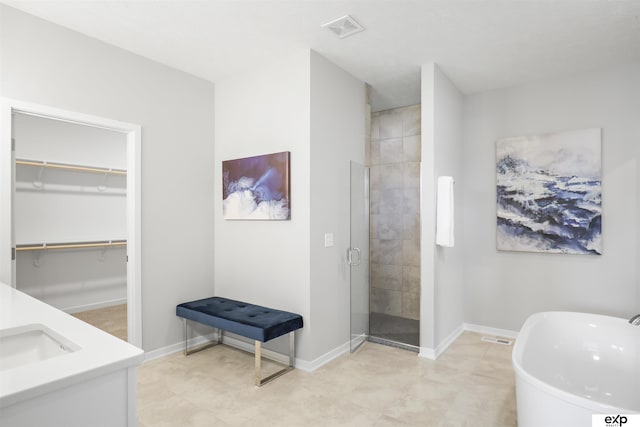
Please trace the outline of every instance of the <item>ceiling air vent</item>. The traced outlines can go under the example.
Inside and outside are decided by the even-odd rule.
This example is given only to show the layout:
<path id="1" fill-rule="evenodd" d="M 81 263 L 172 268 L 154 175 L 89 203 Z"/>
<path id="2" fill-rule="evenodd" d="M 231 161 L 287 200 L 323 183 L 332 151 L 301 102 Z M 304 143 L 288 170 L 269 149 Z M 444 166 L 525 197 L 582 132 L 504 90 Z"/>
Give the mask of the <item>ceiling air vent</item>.
<path id="1" fill-rule="evenodd" d="M 328 29 L 337 35 L 340 39 L 347 37 L 364 30 L 364 28 L 349 15 L 344 16 L 326 23 L 321 26 Z"/>

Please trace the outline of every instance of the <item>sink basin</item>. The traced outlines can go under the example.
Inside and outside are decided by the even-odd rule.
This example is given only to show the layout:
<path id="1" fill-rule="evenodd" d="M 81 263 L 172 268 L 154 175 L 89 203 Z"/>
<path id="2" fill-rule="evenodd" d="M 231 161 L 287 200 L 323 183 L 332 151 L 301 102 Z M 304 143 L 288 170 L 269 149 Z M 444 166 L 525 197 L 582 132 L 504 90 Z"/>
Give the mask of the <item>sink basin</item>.
<path id="1" fill-rule="evenodd" d="M 80 349 L 80 347 L 61 336 L 61 335 L 41 324 L 30 324 L 17 327 L 0 330 L 0 371 L 7 370 L 71 353 Z"/>

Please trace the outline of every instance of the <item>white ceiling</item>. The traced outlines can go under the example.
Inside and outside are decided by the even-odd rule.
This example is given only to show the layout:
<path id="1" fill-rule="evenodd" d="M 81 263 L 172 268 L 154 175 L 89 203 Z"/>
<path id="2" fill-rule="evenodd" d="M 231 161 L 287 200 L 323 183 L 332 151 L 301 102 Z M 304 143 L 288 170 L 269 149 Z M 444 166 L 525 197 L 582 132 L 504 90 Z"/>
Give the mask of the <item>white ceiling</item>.
<path id="1" fill-rule="evenodd" d="M 311 48 L 373 87 L 372 108 L 376 111 L 420 102 L 420 65 L 434 60 L 464 94 L 514 85 L 551 76 L 564 75 L 640 60 L 640 0 L 285 0 L 80 1 L 68 0 L 28 1 L 0 0 L 5 4 L 213 82 L 289 54 L 296 49 Z M 349 13 L 367 29 L 349 38 L 339 39 L 321 24 Z"/>

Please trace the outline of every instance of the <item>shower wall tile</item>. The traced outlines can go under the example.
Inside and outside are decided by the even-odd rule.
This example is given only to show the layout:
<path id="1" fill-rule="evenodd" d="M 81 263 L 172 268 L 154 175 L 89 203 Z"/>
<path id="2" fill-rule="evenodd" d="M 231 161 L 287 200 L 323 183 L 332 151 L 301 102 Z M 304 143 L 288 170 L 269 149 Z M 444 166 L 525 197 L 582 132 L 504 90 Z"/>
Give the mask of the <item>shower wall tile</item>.
<path id="1" fill-rule="evenodd" d="M 371 169 L 370 182 L 371 290 L 371 311 L 413 319 L 419 319 L 420 273 L 420 176 L 421 144 L 420 105 L 379 112 L 371 114 L 370 138 L 367 149 L 369 165 Z"/>
<path id="2" fill-rule="evenodd" d="M 421 108 L 418 104 L 417 106 L 408 107 L 402 111 L 403 131 L 403 136 L 408 136 L 417 135 L 421 134 Z"/>
<path id="3" fill-rule="evenodd" d="M 380 190 L 370 190 L 370 213 L 372 214 L 376 214 L 380 213 L 380 202 L 381 198 L 380 194 Z"/>
<path id="4" fill-rule="evenodd" d="M 379 231 L 377 229 L 375 233 L 376 235 L 370 242 L 370 263 L 380 263 L 381 252 L 380 241 L 381 240 L 378 236 Z M 379 214 L 378 217 L 379 219 Z"/>
<path id="5" fill-rule="evenodd" d="M 403 146 L 404 162 L 417 162 L 421 161 L 421 135 L 415 135 L 413 136 L 405 136 L 403 139 Z"/>
<path id="6" fill-rule="evenodd" d="M 412 266 L 403 266 L 402 271 L 402 291 L 409 293 L 419 294 L 420 290 L 420 267 Z"/>
<path id="7" fill-rule="evenodd" d="M 420 236 L 420 219 L 419 214 L 415 213 L 416 214 L 403 214 L 403 239 L 412 239 L 417 237 L 415 236 Z"/>
<path id="8" fill-rule="evenodd" d="M 404 240 L 394 239 L 380 239 L 378 246 L 378 253 L 375 262 L 382 264 L 390 264 L 403 265 L 403 244 Z"/>
<path id="9" fill-rule="evenodd" d="M 415 293 L 401 292 L 402 304 L 402 309 L 401 307 L 402 317 L 418 320 L 420 317 L 420 306 L 419 293 Z"/>
<path id="10" fill-rule="evenodd" d="M 409 162 L 404 164 L 403 175 L 405 189 L 410 188 L 420 189 L 420 163 L 416 162 Z"/>
<path id="11" fill-rule="evenodd" d="M 376 139 L 372 139 L 371 141 L 370 156 L 370 163 L 369 163 L 371 166 L 380 164 L 380 141 Z"/>
<path id="12" fill-rule="evenodd" d="M 381 164 L 396 163 L 402 163 L 404 156 L 403 142 L 403 138 L 395 138 L 393 139 L 388 139 L 380 140 L 379 145 L 379 161 Z"/>
<path id="13" fill-rule="evenodd" d="M 401 266 L 377 264 L 373 263 L 371 266 L 372 286 L 378 289 L 386 289 L 399 291 L 402 290 L 403 282 L 403 271 Z"/>
<path id="14" fill-rule="evenodd" d="M 404 214 L 420 214 L 420 192 L 419 188 L 413 188 L 409 189 L 404 189 L 404 196 L 402 205 Z"/>
<path id="15" fill-rule="evenodd" d="M 381 166 L 379 166 L 375 165 L 370 167 L 370 195 L 372 191 L 379 190 L 380 186 Z"/>
<path id="16" fill-rule="evenodd" d="M 397 212 L 384 212 L 379 215 L 378 236 L 381 239 L 395 239 L 399 240 L 404 238 L 404 234 L 403 217 L 401 212 Z"/>
<path id="17" fill-rule="evenodd" d="M 379 189 L 390 189 L 395 188 L 399 189 L 403 188 L 403 164 L 400 163 L 396 164 L 384 164 L 379 166 L 378 185 Z"/>
<path id="18" fill-rule="evenodd" d="M 391 189 L 385 189 L 380 191 L 380 195 L 379 208 L 380 213 L 388 213 L 395 212 L 402 213 L 403 211 L 404 190 L 401 188 L 395 188 Z"/>
<path id="19" fill-rule="evenodd" d="M 379 228 L 380 214 L 370 214 L 370 239 L 378 239 L 380 238 L 379 233 Z"/>
<path id="20" fill-rule="evenodd" d="M 379 139 L 399 138 L 403 136 L 403 124 L 402 113 L 396 111 L 391 110 L 380 113 L 379 118 Z"/>
<path id="21" fill-rule="evenodd" d="M 402 316 L 402 292 L 384 289 L 374 288 L 372 294 L 372 311 L 396 316 Z"/>
<path id="22" fill-rule="evenodd" d="M 371 165 L 371 148 L 372 148 L 370 131 L 371 127 L 370 118 L 369 116 L 365 121 L 365 126 L 367 126 L 368 126 L 369 132 L 365 134 L 365 149 L 364 158 L 365 160 L 364 165 L 367 166 Z M 367 129 L 366 127 L 364 128 Z"/>
<path id="23" fill-rule="evenodd" d="M 370 263 L 380 263 L 380 241 L 379 237 L 375 236 L 377 237 L 372 238 L 370 242 Z"/>
<path id="24" fill-rule="evenodd" d="M 412 266 L 420 266 L 420 248 L 418 236 L 417 238 L 409 240 L 402 240 L 402 251 L 403 265 Z"/>
<path id="25" fill-rule="evenodd" d="M 379 113 L 372 113 L 371 118 L 371 131 L 370 136 L 371 140 L 379 139 Z"/>

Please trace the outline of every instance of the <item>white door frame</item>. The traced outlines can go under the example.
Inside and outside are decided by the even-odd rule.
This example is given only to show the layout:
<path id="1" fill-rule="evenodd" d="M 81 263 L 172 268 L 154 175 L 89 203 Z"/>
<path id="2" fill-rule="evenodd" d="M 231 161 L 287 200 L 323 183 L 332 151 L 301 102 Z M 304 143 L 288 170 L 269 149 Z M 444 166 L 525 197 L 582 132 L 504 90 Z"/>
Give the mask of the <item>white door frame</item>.
<path id="1" fill-rule="evenodd" d="M 128 342 L 142 348 L 141 253 L 141 126 L 137 125 L 59 109 L 47 106 L 0 97 L 0 282 L 15 287 L 15 263 L 12 256 L 14 245 L 12 213 L 13 209 L 12 173 L 14 166 L 12 162 L 12 145 L 13 125 L 12 114 L 21 113 L 57 120 L 106 129 L 126 134 L 127 143 L 127 199 L 126 203 L 127 233 L 127 255 L 128 259 L 127 270 L 127 319 Z"/>

